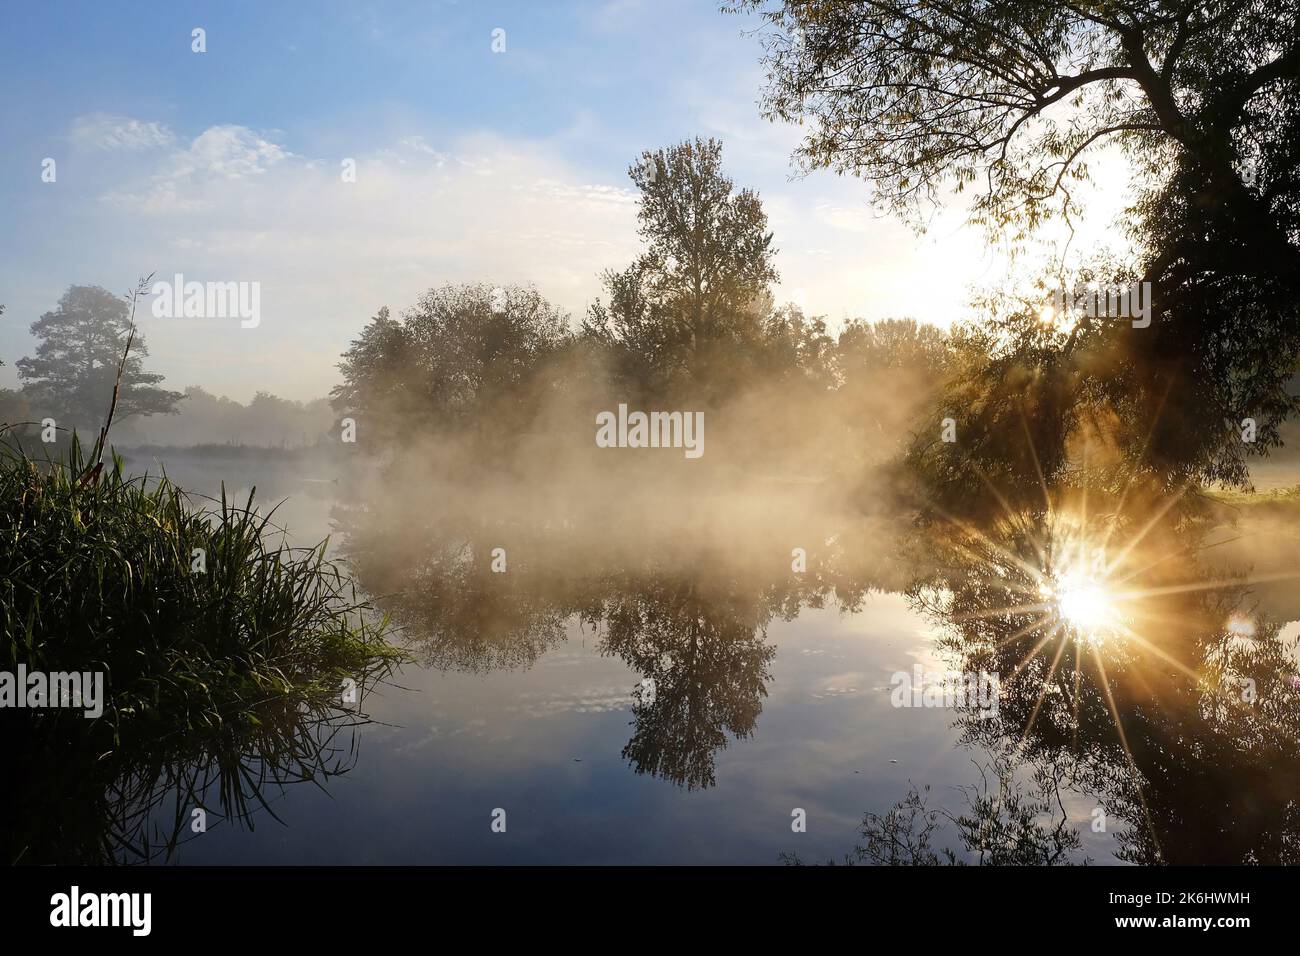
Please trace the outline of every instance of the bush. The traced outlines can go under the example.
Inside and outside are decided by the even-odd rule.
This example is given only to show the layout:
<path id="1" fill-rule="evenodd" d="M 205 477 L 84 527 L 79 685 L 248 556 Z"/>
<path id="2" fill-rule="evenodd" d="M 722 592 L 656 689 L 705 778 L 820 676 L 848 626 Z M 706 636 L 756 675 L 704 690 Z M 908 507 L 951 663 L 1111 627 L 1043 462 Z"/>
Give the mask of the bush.
<path id="1" fill-rule="evenodd" d="M 171 731 L 190 731 L 258 721 L 254 709 L 269 702 L 315 705 L 337 696 L 344 677 L 364 686 L 396 664 L 398 653 L 384 638 L 386 628 L 333 564 L 325 560 L 326 541 L 313 548 L 291 548 L 252 501 L 236 506 L 223 497 L 218 506 L 199 506 L 165 477 L 125 479 L 120 456 L 102 478 L 89 482 L 76 438 L 60 463 L 41 465 L 8 447 L 0 447 L 0 613 L 4 638 L 0 666 L 12 670 L 21 662 L 31 671 L 104 671 L 105 701 L 99 732 L 110 728 L 115 744 L 158 723 Z M 47 719 L 82 718 L 80 711 L 43 712 Z M 197 548 L 205 554 L 205 571 L 191 571 Z"/>

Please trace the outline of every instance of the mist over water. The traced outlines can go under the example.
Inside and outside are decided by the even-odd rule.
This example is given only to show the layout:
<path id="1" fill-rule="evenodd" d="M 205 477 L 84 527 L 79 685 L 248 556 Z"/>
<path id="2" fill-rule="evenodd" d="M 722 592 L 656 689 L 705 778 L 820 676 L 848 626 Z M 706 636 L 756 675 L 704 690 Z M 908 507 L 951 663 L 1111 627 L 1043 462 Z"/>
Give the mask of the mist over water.
<path id="1" fill-rule="evenodd" d="M 622 340 L 573 330 L 532 289 L 435 288 L 396 324 L 382 311 L 345 356 L 346 386 L 335 391 L 335 435 L 297 446 L 161 447 L 140 424 L 141 445 L 125 449 L 131 475 L 167 473 L 198 500 L 249 502 L 294 546 L 326 548 L 410 658 L 389 680 L 361 684 L 357 705 L 282 715 L 274 733 L 234 740 L 232 751 L 163 778 L 134 773 L 90 780 L 109 789 L 87 821 L 96 845 L 121 862 L 858 862 L 1130 863 L 1291 861 L 1297 826 L 1291 795 L 1300 779 L 1300 692 L 1293 557 L 1300 519 L 1291 499 L 1216 498 L 1127 469 L 1114 416 L 1076 421 L 1047 480 L 1051 415 L 982 422 L 1013 407 L 1005 380 L 966 411 L 951 405 L 983 343 L 906 323 L 849 324 L 835 339 L 797 313 L 758 299 L 730 338 L 678 341 L 675 360 L 649 363 Z M 697 423 L 680 441 L 628 441 L 633 415 L 661 413 Z M 175 822 L 200 803 L 224 838 L 192 839 Z M 943 689 L 974 678 L 997 687 L 994 700 L 957 699 Z M 519 841 L 495 841 L 484 820 L 504 808 Z M 37 843 L 42 859 L 70 859 L 75 850 Z"/>
<path id="2" fill-rule="evenodd" d="M 1139 927 L 1217 931 L 1263 925 L 1287 905 L 1272 869 L 1300 859 L 1300 0 L 1142 4 L 930 0 L 583 0 L 341 4 L 159 4 L 144 17 L 84 2 L 21 5 L 1 58 L 18 82 L 0 95 L 7 141 L 0 291 L 0 846 L 14 876 L 7 929 L 97 928 L 194 935 L 246 944 L 265 925 L 305 938 L 428 932 L 429 900 L 523 925 L 529 894 L 498 892 L 501 864 L 582 883 L 588 912 L 623 910 L 638 891 L 606 868 L 630 865 L 680 899 L 679 865 L 782 867 L 758 880 L 794 881 L 811 864 L 865 902 L 873 941 L 892 931 L 917 945 L 917 902 L 941 906 L 950 928 L 1008 926 L 1033 939 Z M 753 875 L 708 873 L 710 899 L 755 907 Z M 417 866 L 472 866 L 432 892 Z"/>
<path id="3" fill-rule="evenodd" d="M 758 862 L 840 859 L 863 845 L 862 813 L 883 813 L 926 784 L 928 805 L 961 817 L 991 782 L 1002 814 L 1028 813 L 1042 828 L 1025 861 L 1153 862 L 1158 859 L 1286 858 L 1298 740 L 1289 696 L 1297 692 L 1291 548 L 1300 536 L 1300 517 L 1289 508 L 1218 506 L 1190 517 L 1139 487 L 1122 496 L 1061 490 L 1047 510 L 990 487 L 986 521 L 917 520 L 918 499 L 896 464 L 924 388 L 793 398 L 778 388 L 757 389 L 706 409 L 706 455 L 690 461 L 677 449 L 597 448 L 596 413 L 619 399 L 587 376 L 552 399 L 518 403 L 511 424 L 488 439 L 464 428 L 410 435 L 398 451 L 334 458 L 314 476 L 247 463 L 221 466 L 233 487 L 257 485 L 264 500 L 289 496 L 278 517 L 301 544 L 333 532 L 333 551 L 396 627 L 414 662 L 366 698 L 359 760 L 325 800 L 305 788 L 289 788 L 275 806 L 288 823 L 273 847 L 237 828 L 222 840 L 186 843 L 179 859 L 197 862 Z M 1060 609 L 1037 593 L 1042 581 L 1074 560 L 1081 536 L 1110 549 L 1109 581 L 1123 620 L 1141 639 L 1061 634 Z M 897 673 L 1000 673 L 1004 692 L 996 719 L 958 708 L 898 708 L 890 702 Z M 504 806 L 526 838 L 503 849 L 472 811 Z M 877 438 L 849 463 L 836 450 L 865 425 Z M 1247 798 L 1229 783 L 1258 764 L 1270 768 Z M 780 835 L 794 806 L 818 820 L 805 834 Z M 1237 681 L 1249 677 L 1263 703 L 1242 705 Z M 1079 841 L 1059 847 L 1048 837 L 1062 819 Z M 1227 632 L 1234 614 L 1251 621 L 1249 640 Z M 1181 752 L 1187 734 L 1216 757 Z M 967 861 L 955 824 L 943 842 Z"/>
<path id="4" fill-rule="evenodd" d="M 321 542 L 409 659 L 389 680 L 361 681 L 356 702 L 277 716 L 273 733 L 241 735 L 223 751 L 157 775 L 104 767 L 88 786 L 107 790 L 85 822 L 93 846 L 117 861 L 248 862 L 990 862 L 1028 864 L 1290 861 L 1297 825 L 1290 798 L 1300 774 L 1294 551 L 1300 519 L 1291 499 L 1211 497 L 1129 467 L 1117 415 L 1083 414 L 1057 434 L 1052 401 L 1024 366 L 987 364 L 994 339 L 900 322 L 848 323 L 837 333 L 751 289 L 714 314 L 671 299 L 653 321 L 638 317 L 639 299 L 610 276 L 610 312 L 597 303 L 580 328 L 532 289 L 481 285 L 435 287 L 395 321 L 382 309 L 346 351 L 329 424 L 312 440 L 294 443 L 285 432 L 324 413 L 263 398 L 236 408 L 190 393 L 213 423 L 268 411 L 263 445 L 170 445 L 176 433 L 137 422 L 124 450 L 129 474 L 167 474 L 200 501 L 253 504 L 269 535 L 306 549 Z M 193 839 L 182 824 L 189 806 L 202 805 L 223 839 Z M 38 832 L 33 858 L 68 860 L 79 852 Z M 497 841 L 485 821 L 500 808 L 521 840 Z M 952 686 L 995 687 L 992 698 L 954 698 Z M 155 744 L 141 745 L 130 767 L 156 766 Z"/>
<path id="5" fill-rule="evenodd" d="M 789 568 L 791 548 L 822 551 L 836 535 L 862 536 L 879 529 L 899 514 L 883 464 L 865 473 L 835 473 L 826 464 L 831 445 L 842 438 L 843 424 L 781 402 L 780 396 L 764 396 L 704 412 L 706 453 L 695 461 L 670 448 L 598 448 L 594 442 L 596 401 L 579 408 L 544 408 L 485 463 L 478 442 L 455 435 L 412 436 L 392 466 L 370 470 L 356 489 L 365 527 L 356 528 L 358 540 L 370 538 L 392 555 L 421 551 L 432 541 L 468 535 L 476 545 L 506 548 L 516 569 L 581 577 L 611 565 L 642 562 L 691 567 L 705 561 L 721 572 Z"/>

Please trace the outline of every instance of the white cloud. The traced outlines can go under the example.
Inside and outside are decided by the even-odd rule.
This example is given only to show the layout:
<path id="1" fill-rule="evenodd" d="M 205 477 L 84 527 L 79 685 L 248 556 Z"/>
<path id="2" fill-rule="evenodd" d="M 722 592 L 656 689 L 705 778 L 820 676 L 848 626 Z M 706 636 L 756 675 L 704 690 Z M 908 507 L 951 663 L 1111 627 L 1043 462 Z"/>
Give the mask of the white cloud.
<path id="1" fill-rule="evenodd" d="M 174 143 L 176 137 L 165 125 L 157 122 L 145 122 L 127 117 L 101 113 L 78 117 L 73 123 L 71 137 L 75 145 L 90 149 L 135 151 L 168 147 Z"/>
<path id="2" fill-rule="evenodd" d="M 448 160 L 448 155 L 437 150 L 427 143 L 424 137 L 416 135 L 401 138 L 397 144 L 406 151 L 410 151 L 434 158 L 439 166 Z M 402 157 L 402 151 L 396 150 L 386 151 L 394 157 Z M 402 158 L 400 161 L 405 162 Z"/>
<path id="3" fill-rule="evenodd" d="M 245 127 L 232 125 L 210 127 L 195 139 L 187 151 L 179 156 L 176 171 L 177 175 L 209 174 L 233 179 L 264 174 L 271 168 L 291 156 L 286 151 Z"/>
<path id="4" fill-rule="evenodd" d="M 194 214 L 211 210 L 221 199 L 220 191 L 209 188 L 212 180 L 236 180 L 261 176 L 294 156 L 249 128 L 235 125 L 222 125 L 209 128 L 195 138 L 187 148 L 170 150 L 148 173 L 150 182 L 112 190 L 102 198 L 112 203 L 139 213 L 162 216 L 171 213 Z"/>
<path id="5" fill-rule="evenodd" d="M 253 331 L 210 320 L 154 320 L 145 327 L 152 363 L 176 385 L 196 383 L 242 399 L 267 386 L 266 369 L 276 369 L 275 392 L 303 399 L 323 394 L 337 381 L 336 358 L 380 306 L 404 310 L 430 285 L 467 281 L 531 284 L 578 320 L 601 291 L 600 273 L 624 266 L 639 252 L 636 194 L 627 184 L 622 163 L 594 173 L 581 167 L 564 141 L 516 141 L 487 133 L 437 140 L 439 149 L 408 131 L 347 155 L 356 161 L 356 183 L 343 182 L 340 156 L 303 156 L 291 150 L 276 133 L 223 124 L 203 131 L 188 144 L 173 135 L 165 148 L 135 154 L 105 177 L 93 228 L 113 240 L 95 253 L 96 271 L 131 275 L 150 270 L 200 281 L 260 281 L 263 322 Z M 967 283 L 982 267 L 967 232 L 919 244 L 900 224 L 871 217 L 862 183 L 817 176 L 788 183 L 785 153 L 765 165 L 746 146 L 723 155 L 738 185 L 758 185 L 776 235 L 781 301 L 798 297 L 813 315 L 878 317 L 908 314 L 946 324 L 958 313 Z M 124 121 L 100 129 L 163 130 L 161 124 Z"/>
<path id="6" fill-rule="evenodd" d="M 144 327 L 153 364 L 177 385 L 195 382 L 241 398 L 267 386 L 286 396 L 303 398 L 324 394 L 337 379 L 336 358 L 380 306 L 405 309 L 428 287 L 446 282 L 475 281 L 531 284 L 578 319 L 599 290 L 600 272 L 626 263 L 637 251 L 635 196 L 631 190 L 592 180 L 544 144 L 514 142 L 483 134 L 446 143 L 445 152 L 429 148 L 421 137 L 409 136 L 356 153 L 356 183 L 343 182 L 340 157 L 304 157 L 273 138 L 239 126 L 214 126 L 185 146 L 179 145 L 121 170 L 101 197 L 109 220 L 101 225 L 117 237 L 101 268 L 147 269 L 200 281 L 260 281 L 263 323 L 253 331 L 216 320 L 149 320 Z M 266 382 L 266 367 L 276 368 L 275 383 Z"/>

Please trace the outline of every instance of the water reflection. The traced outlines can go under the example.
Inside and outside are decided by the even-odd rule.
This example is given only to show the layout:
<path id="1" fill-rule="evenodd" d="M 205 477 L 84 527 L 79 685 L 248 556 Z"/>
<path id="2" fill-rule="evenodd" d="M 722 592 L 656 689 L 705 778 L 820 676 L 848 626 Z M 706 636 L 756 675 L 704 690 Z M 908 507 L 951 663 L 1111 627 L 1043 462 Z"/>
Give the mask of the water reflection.
<path id="1" fill-rule="evenodd" d="M 1295 567 L 1288 547 L 1255 548 L 1256 530 L 1184 497 L 1153 491 L 1056 491 L 1050 501 L 1001 501 L 991 493 L 983 511 L 918 523 L 915 512 L 891 507 L 888 516 L 837 505 L 845 496 L 811 485 L 694 535 L 656 531 L 659 511 L 634 506 L 615 515 L 573 500 L 503 513 L 450 498 L 441 506 L 387 510 L 366 494 L 296 499 L 308 518 L 333 502 L 338 546 L 360 583 L 400 624 L 418 663 L 434 672 L 474 676 L 454 686 L 412 677 L 429 692 L 380 717 L 412 726 L 410 736 L 385 738 L 362 777 L 365 797 L 322 825 L 355 826 L 359 845 L 406 825 L 381 810 L 391 801 L 435 820 L 511 791 L 517 779 L 563 787 L 564 800 L 645 800 L 604 780 L 598 793 L 583 789 L 595 762 L 569 765 L 570 755 L 598 753 L 605 742 L 553 723 L 511 741 L 513 705 L 545 683 L 479 684 L 478 677 L 591 664 L 561 649 L 577 633 L 631 673 L 603 672 L 597 689 L 629 717 L 607 721 L 626 779 L 642 775 L 700 795 L 709 790 L 737 814 L 735 782 L 768 790 L 753 801 L 765 816 L 787 795 L 774 780 L 827 788 L 870 786 L 838 792 L 834 802 L 866 813 L 856 847 L 847 820 L 841 860 L 875 863 L 1296 862 L 1300 755 L 1295 628 L 1287 628 Z M 355 765 L 362 716 L 331 709 L 263 715 L 261 724 L 202 734 L 177 730 L 111 747 L 81 737 L 86 721 L 19 727 L 17 711 L 1 712 L 9 766 L 26 768 L 5 798 L 6 853 L 24 863 L 170 860 L 192 838 L 190 810 L 207 808 L 210 827 L 281 819 L 292 827 L 322 827 L 300 801 L 283 811 L 277 801 L 296 782 L 325 786 Z M 814 628 L 809 610 L 874 611 L 873 592 L 901 593 L 935 636 L 933 654 L 944 669 L 1000 674 L 997 715 L 889 709 L 888 672 L 910 670 L 918 653 L 896 621 L 873 629 L 871 657 L 799 659 L 818 679 L 798 714 L 775 703 L 778 621 Z M 934 740 L 970 759 L 964 791 L 941 785 L 925 754 Z M 199 858 L 277 859 L 286 851 L 234 840 L 195 845 Z M 375 858 L 423 861 L 431 843 L 400 840 Z M 503 714 L 489 735 L 446 738 L 496 710 Z M 499 844 L 465 844 L 457 859 L 492 860 Z M 865 760 L 901 756 L 913 783 Z M 934 718 L 954 724 L 956 739 L 914 729 Z M 756 823 L 710 858 L 733 859 Z M 518 759 L 554 734 L 561 737 L 533 761 Z M 586 850 L 589 859 L 624 859 L 619 848 Z M 874 697 L 818 697 L 850 686 Z M 437 789 L 437 775 L 458 777 L 456 791 Z M 531 860 L 548 860 L 563 850 L 539 846 Z M 689 850 L 672 846 L 662 859 L 688 858 Z M 1273 515 L 1274 534 L 1294 517 Z M 632 824 L 611 812 L 618 832 Z M 822 652 L 811 641 L 794 654 Z"/>
<path id="2" fill-rule="evenodd" d="M 878 523 L 859 518 L 849 523 L 784 521 L 776 515 L 742 536 L 694 537 L 656 533 L 653 507 L 631 505 L 613 520 L 576 501 L 557 503 L 544 513 L 522 510 L 503 515 L 496 508 L 468 509 L 463 498 L 397 513 L 371 502 L 336 509 L 336 521 L 344 533 L 343 553 L 359 582 L 403 627 L 417 661 L 429 667 L 478 673 L 529 666 L 566 639 L 567 625 L 576 620 L 597 638 L 601 655 L 619 658 L 642 679 L 626 691 L 634 729 L 621 754 L 631 768 L 695 790 L 716 785 L 716 756 L 729 742 L 751 736 L 762 711 L 775 649 L 767 638 L 767 625 L 776 617 L 791 621 L 801 609 L 831 600 L 851 610 L 869 589 L 902 582 L 888 549 L 866 547 L 863 539 L 880 531 Z M 793 541 L 804 542 L 796 574 Z"/>
<path id="3" fill-rule="evenodd" d="M 607 582 L 608 591 L 582 613 L 589 624 L 602 630 L 602 653 L 619 656 L 644 679 L 634 709 L 634 733 L 621 753 L 637 772 L 658 775 L 691 789 L 715 785 L 715 754 L 732 738 L 743 739 L 753 732 L 771 676 L 768 668 L 776 650 L 766 640 L 766 622 L 771 618 L 770 593 L 757 593 L 705 578 L 685 579 L 678 575 L 657 575 L 646 579 Z"/>
<path id="4" fill-rule="evenodd" d="M 294 783 L 323 786 L 351 769 L 358 756 L 359 730 L 369 719 L 354 706 L 276 702 L 260 706 L 207 729 L 169 727 L 128 740 L 104 739 L 103 726 L 77 714 L 0 710 L 5 766 L 21 768 L 4 791 L 4 853 L 9 864 L 130 864 L 171 861 L 181 845 L 225 824 L 254 830 L 259 814 L 278 819 L 273 805 Z M 363 698 L 367 687 L 358 687 L 358 700 Z"/>
<path id="5" fill-rule="evenodd" d="M 1169 496 L 1130 493 L 1123 497 L 1069 495 L 1039 513 L 1010 512 L 978 529 L 941 521 L 925 540 L 935 568 L 909 592 L 944 628 L 943 646 L 965 670 L 984 668 L 1002 674 L 1000 709 L 994 720 L 967 713 L 961 720 L 963 744 L 1009 756 L 1052 780 L 1095 795 L 1094 818 L 1116 828 L 1117 859 L 1140 863 L 1295 863 L 1297 774 L 1300 770 L 1300 716 L 1295 641 L 1281 636 L 1281 624 L 1260 613 L 1243 613 L 1253 580 L 1296 577 L 1293 571 L 1256 576 L 1246 567 L 1218 562 L 1216 547 L 1226 539 L 1221 514 L 1212 509 L 1180 509 Z M 1074 591 L 1054 586 L 1089 575 Z"/>
<path id="6" fill-rule="evenodd" d="M 1253 583 L 1282 577 L 1218 558 L 1226 535 L 1223 514 L 1174 496 L 1130 489 L 1120 495 L 1063 491 L 1050 505 L 1002 505 L 979 520 L 935 520 L 918 532 L 907 514 L 892 523 L 826 524 L 750 538 L 741 553 L 709 541 L 639 549 L 601 548 L 597 529 L 573 516 L 535 524 L 439 514 L 413 534 L 385 529 L 372 513 L 339 512 L 349 540 L 345 551 L 361 583 L 394 613 L 426 665 L 475 672 L 528 667 L 564 638 L 566 623 L 576 618 L 597 638 L 601 654 L 619 658 L 644 681 L 627 689 L 633 730 L 621 754 L 631 769 L 693 790 L 714 787 L 718 752 L 756 733 L 772 676 L 768 624 L 829 603 L 850 611 L 872 590 L 902 590 L 939 630 L 939 652 L 953 670 L 1002 675 L 997 716 L 958 712 L 959 744 L 979 756 L 982 784 L 966 794 L 966 811 L 931 810 L 918 788 L 891 811 L 868 814 L 854 860 L 877 862 L 1059 863 L 1083 860 L 1078 829 L 1099 823 L 1113 837 L 1114 858 L 1132 863 L 1292 862 L 1296 854 L 1300 726 L 1294 641 L 1283 637 L 1281 624 L 1248 604 Z M 802 574 L 792 569 L 791 540 L 812 542 Z M 1067 820 L 1063 792 L 1085 800 L 1087 817 Z M 938 847 L 938 824 L 947 822 L 953 847 Z M 491 570 L 502 553 L 508 573 Z"/>

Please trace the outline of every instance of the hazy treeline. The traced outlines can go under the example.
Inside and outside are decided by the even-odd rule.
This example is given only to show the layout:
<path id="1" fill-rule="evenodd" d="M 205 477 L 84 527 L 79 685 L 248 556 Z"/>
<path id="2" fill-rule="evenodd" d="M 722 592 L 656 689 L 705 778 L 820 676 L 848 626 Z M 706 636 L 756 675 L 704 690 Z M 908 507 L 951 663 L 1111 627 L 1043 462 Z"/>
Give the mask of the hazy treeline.
<path id="1" fill-rule="evenodd" d="M 226 397 L 215 395 L 199 386 L 192 386 L 184 390 L 184 398 L 177 405 L 175 414 L 130 420 L 122 424 L 117 440 L 121 445 L 144 443 L 168 446 L 184 446 L 202 444 L 238 444 L 275 447 L 312 445 L 333 434 L 335 417 L 326 398 L 305 402 L 283 399 L 265 391 L 258 391 L 247 404 Z"/>
<path id="2" fill-rule="evenodd" d="M 942 376 L 952 346 L 945 332 L 910 320 L 850 321 L 834 336 L 824 319 L 775 302 L 776 253 L 758 195 L 736 188 L 721 170 L 721 144 L 699 139 L 642 156 L 629 172 L 641 194 L 640 229 L 645 251 L 628 266 L 602 275 L 603 294 L 578 321 L 562 312 L 537 289 L 486 282 L 434 287 L 398 317 L 382 308 L 350 346 L 340 367 L 345 381 L 332 392 L 337 414 L 356 419 L 358 442 L 371 448 L 397 449 L 438 434 L 445 461 L 453 444 L 473 453 L 479 466 L 515 457 L 519 447 L 544 434 L 556 447 L 594 448 L 597 413 L 616 409 L 704 411 L 707 468 L 747 465 L 787 476 L 824 475 L 846 460 L 898 450 L 907 423 Z M 682 455 L 656 448 L 662 461 Z M 647 465 L 647 455 L 632 453 L 639 466 Z"/>
<path id="3" fill-rule="evenodd" d="M 848 321 L 835 336 L 824 319 L 776 302 L 777 254 L 759 196 L 738 187 L 722 172 L 720 142 L 696 140 L 644 155 L 629 171 L 641 194 L 640 231 L 645 250 L 631 263 L 602 275 L 603 294 L 581 317 L 564 313 L 536 289 L 482 282 L 434 287 L 396 318 L 385 307 L 364 327 L 342 357 L 343 381 L 327 399 L 301 403 L 259 392 L 247 405 L 193 386 L 182 392 L 165 389 L 160 375 L 146 370 L 148 348 L 137 330 L 125 365 L 114 433 L 116 444 L 298 446 L 340 439 L 340 418 L 356 420 L 358 446 L 377 451 L 436 434 L 443 440 L 469 441 L 481 463 L 514 446 L 522 435 L 545 433 L 592 446 L 595 413 L 626 403 L 631 409 L 705 411 L 708 457 L 802 474 L 823 473 L 841 460 L 897 450 L 902 426 L 937 382 L 951 345 L 945 332 L 910 320 Z M 23 388 L 0 391 L 0 418 L 11 423 L 54 418 L 61 429 L 93 433 L 102 422 L 132 318 L 129 301 L 98 287 L 73 285 L 31 328 L 38 341 L 35 353 L 16 362 Z"/>
<path id="4" fill-rule="evenodd" d="M 333 434 L 336 419 L 326 398 L 303 402 L 284 399 L 260 390 L 247 404 L 227 397 L 215 395 L 200 386 L 186 388 L 170 413 L 130 417 L 115 423 L 114 442 L 123 447 L 146 445 L 174 447 L 222 444 L 274 447 L 297 447 L 315 444 Z M 0 389 L 0 422 L 39 422 L 45 415 L 45 405 L 20 389 Z M 88 415 L 84 421 L 70 421 L 81 433 L 92 437 L 96 419 Z"/>
<path id="5" fill-rule="evenodd" d="M 443 635 L 442 645 L 455 646 L 461 633 L 475 634 L 513 660 L 520 633 L 553 632 L 568 608 L 604 621 L 608 578 L 617 569 L 669 575 L 668 590 L 682 586 L 683 569 L 700 569 L 725 584 L 731 574 L 788 575 L 793 547 L 807 549 L 811 579 L 824 555 L 849 552 L 849 565 L 882 560 L 886 524 L 901 514 L 897 462 L 935 406 L 939 388 L 969 339 L 909 320 L 851 321 L 833 335 L 824 319 L 775 302 L 776 253 L 759 198 L 723 175 L 717 141 L 695 140 L 643 155 L 630 169 L 640 194 L 641 256 L 603 275 L 604 292 L 578 321 L 566 315 L 535 289 L 486 282 L 434 287 L 398 316 L 384 308 L 365 327 L 342 358 L 343 383 L 332 393 L 338 416 L 355 421 L 357 449 L 376 464 L 340 513 L 349 558 L 363 588 L 387 596 L 399 622 Z M 596 417 L 623 404 L 630 410 L 703 413 L 703 455 L 692 459 L 679 447 L 599 447 Z M 488 571 L 508 561 L 509 576 Z"/>
<path id="6" fill-rule="evenodd" d="M 119 445 L 189 446 L 211 444 L 240 444 L 254 446 L 313 446 L 333 431 L 334 418 L 326 399 L 297 403 L 260 390 L 248 404 L 212 394 L 198 385 L 179 392 L 160 387 L 164 376 L 144 370 L 148 349 L 141 333 L 133 331 L 130 298 L 119 297 L 100 287 L 72 285 L 53 308 L 31 325 L 38 342 L 34 353 L 14 363 L 24 384 L 20 389 L 0 389 L 0 423 L 15 425 L 52 419 L 65 437 L 74 429 L 90 437 L 102 426 L 121 366 L 121 383 L 115 415 L 114 440 Z M 132 348 L 123 361 L 123 349 L 129 336 Z M 29 424 L 24 432 L 39 431 Z"/>

